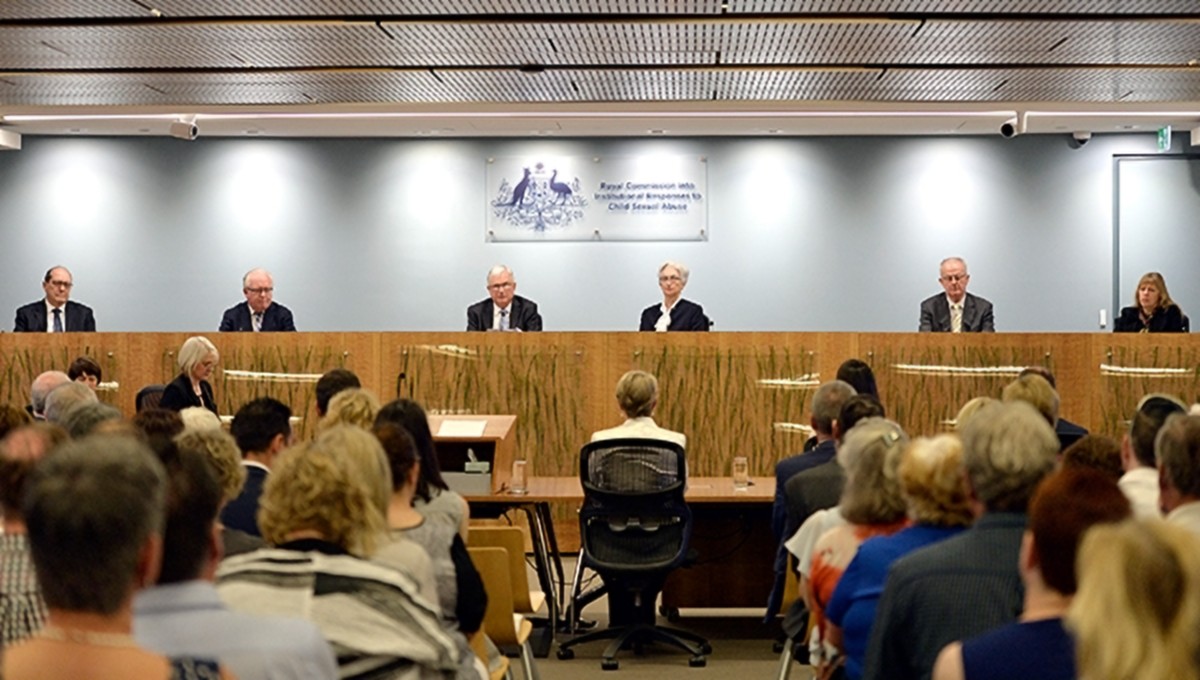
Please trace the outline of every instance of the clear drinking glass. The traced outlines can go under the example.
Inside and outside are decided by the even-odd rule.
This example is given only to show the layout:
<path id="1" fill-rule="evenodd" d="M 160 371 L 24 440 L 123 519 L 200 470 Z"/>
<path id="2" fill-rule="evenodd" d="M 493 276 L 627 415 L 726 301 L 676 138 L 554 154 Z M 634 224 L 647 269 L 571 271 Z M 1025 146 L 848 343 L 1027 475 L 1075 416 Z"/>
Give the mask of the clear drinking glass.
<path id="1" fill-rule="evenodd" d="M 527 493 L 527 470 L 528 468 L 526 460 L 514 460 L 512 464 L 509 486 L 510 493 L 516 495 L 523 495 Z"/>
<path id="2" fill-rule="evenodd" d="M 746 491 L 749 486 L 749 470 L 747 457 L 741 456 L 733 458 L 732 469 L 733 484 L 735 491 Z"/>

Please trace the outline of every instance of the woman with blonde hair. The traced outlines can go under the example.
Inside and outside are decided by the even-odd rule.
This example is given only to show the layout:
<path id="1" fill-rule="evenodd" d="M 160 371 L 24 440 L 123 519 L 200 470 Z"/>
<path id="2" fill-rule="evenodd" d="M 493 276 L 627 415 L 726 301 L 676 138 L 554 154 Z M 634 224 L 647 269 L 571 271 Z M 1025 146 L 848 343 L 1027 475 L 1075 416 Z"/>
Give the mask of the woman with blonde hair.
<path id="1" fill-rule="evenodd" d="M 1198 656 L 1200 652 L 1200 539 L 1188 530 L 1155 519 L 1130 521 L 1091 529 L 1084 538 L 1077 563 L 1078 591 L 1067 612 L 1067 626 L 1074 632 L 1079 677 L 1089 680 L 1131 680 L 1142 678 L 1199 679 Z"/>
<path id="2" fill-rule="evenodd" d="M 215 413 L 218 413 L 212 385 L 208 382 L 219 360 L 219 352 L 210 340 L 202 336 L 193 336 L 184 342 L 178 354 L 177 362 L 181 372 L 174 380 L 165 387 L 159 404 L 160 408 L 178 411 L 191 406 L 201 406 Z"/>
<path id="3" fill-rule="evenodd" d="M 329 402 L 326 413 L 319 421 L 317 427 L 317 432 L 321 433 L 339 425 L 349 425 L 357 427 L 366 431 L 370 430 L 380 410 L 380 404 L 377 398 L 369 391 L 359 388 L 353 388 L 344 390 L 336 394 Z"/>
<path id="4" fill-rule="evenodd" d="M 1114 332 L 1152 333 L 1159 332 L 1185 332 L 1183 314 L 1180 308 L 1170 297 L 1163 276 L 1157 272 L 1149 272 L 1142 276 L 1135 290 L 1134 306 L 1122 308 L 1114 326 Z"/>

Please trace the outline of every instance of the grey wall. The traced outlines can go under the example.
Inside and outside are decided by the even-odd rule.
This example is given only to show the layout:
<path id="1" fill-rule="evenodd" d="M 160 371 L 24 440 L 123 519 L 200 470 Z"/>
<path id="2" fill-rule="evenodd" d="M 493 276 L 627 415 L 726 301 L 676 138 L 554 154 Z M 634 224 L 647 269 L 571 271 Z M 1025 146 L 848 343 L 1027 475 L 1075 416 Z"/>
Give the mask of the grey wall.
<path id="1" fill-rule="evenodd" d="M 1113 298 L 1113 154 L 1151 153 L 1154 135 L 1097 136 L 1082 149 L 1070 149 L 1065 135 L 1000 138 L 872 138 L 589 140 L 324 140 L 27 138 L 24 151 L 0 154 L 0 310 L 40 298 L 40 279 L 49 265 L 65 263 L 76 276 L 73 298 L 94 306 L 101 331 L 215 330 L 223 309 L 241 300 L 240 277 L 249 267 L 265 266 L 275 274 L 276 300 L 292 307 L 301 330 L 460 330 L 468 303 L 485 298 L 484 275 L 492 263 L 508 263 L 517 273 L 519 292 L 540 302 L 548 330 L 633 330 L 642 308 L 659 300 L 655 268 L 664 259 L 680 259 L 693 269 L 685 296 L 703 303 L 719 330 L 915 331 L 920 299 L 939 291 L 936 266 L 942 257 L 959 253 L 970 263 L 970 290 L 995 302 L 997 328 L 1007 331 L 1090 331 Z M 709 241 L 673 243 L 488 243 L 484 236 L 486 158 L 522 155 L 633 155 L 660 151 L 708 156 Z M 1167 212 L 1196 201 L 1190 200 L 1146 207 Z M 1200 300 L 1179 299 L 1183 307 L 1200 307 Z"/>

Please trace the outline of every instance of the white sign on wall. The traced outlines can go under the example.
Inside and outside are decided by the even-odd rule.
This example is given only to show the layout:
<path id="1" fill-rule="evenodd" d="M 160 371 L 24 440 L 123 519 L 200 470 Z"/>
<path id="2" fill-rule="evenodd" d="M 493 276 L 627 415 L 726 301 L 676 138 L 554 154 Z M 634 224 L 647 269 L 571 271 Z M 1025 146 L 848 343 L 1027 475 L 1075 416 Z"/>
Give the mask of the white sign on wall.
<path id="1" fill-rule="evenodd" d="M 673 155 L 605 157 L 559 156 L 542 158 L 520 157 L 490 159 L 487 168 L 487 237 L 496 241 L 553 241 L 576 240 L 633 241 L 656 240 L 704 240 L 707 236 L 707 165 L 704 157 Z"/>

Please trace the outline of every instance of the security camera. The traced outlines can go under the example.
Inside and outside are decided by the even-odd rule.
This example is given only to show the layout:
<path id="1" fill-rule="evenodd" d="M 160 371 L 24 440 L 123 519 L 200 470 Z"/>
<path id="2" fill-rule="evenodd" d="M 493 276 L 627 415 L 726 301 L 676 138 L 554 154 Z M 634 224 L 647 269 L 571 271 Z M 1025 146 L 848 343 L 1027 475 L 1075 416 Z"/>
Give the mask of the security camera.
<path id="1" fill-rule="evenodd" d="M 1088 131 L 1077 131 L 1071 134 L 1078 146 L 1084 146 L 1092 137 L 1092 133 Z"/>
<path id="2" fill-rule="evenodd" d="M 171 122 L 169 129 L 169 134 L 173 137 L 184 140 L 191 141 L 197 138 L 199 132 L 198 127 L 195 123 L 181 121 Z"/>
<path id="3" fill-rule="evenodd" d="M 1011 139 L 1019 134 L 1017 127 L 1017 119 L 1014 117 L 1002 123 L 999 129 L 999 134 L 1006 139 Z"/>

